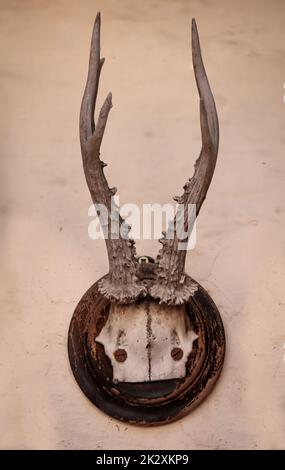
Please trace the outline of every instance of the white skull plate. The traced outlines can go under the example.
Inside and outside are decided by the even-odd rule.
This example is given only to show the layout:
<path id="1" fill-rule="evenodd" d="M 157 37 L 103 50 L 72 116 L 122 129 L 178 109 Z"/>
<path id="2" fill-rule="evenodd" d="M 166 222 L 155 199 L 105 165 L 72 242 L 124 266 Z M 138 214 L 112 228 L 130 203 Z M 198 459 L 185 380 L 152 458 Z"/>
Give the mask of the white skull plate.
<path id="1" fill-rule="evenodd" d="M 182 378 L 186 375 L 186 363 L 192 348 L 194 340 L 198 337 L 191 328 L 190 322 L 184 306 L 170 306 L 160 305 L 154 302 L 143 302 L 126 305 L 111 304 L 108 320 L 95 340 L 103 345 L 106 353 L 110 360 L 113 368 L 113 380 L 123 382 L 143 382 Z M 121 356 L 118 361 L 118 351 Z"/>

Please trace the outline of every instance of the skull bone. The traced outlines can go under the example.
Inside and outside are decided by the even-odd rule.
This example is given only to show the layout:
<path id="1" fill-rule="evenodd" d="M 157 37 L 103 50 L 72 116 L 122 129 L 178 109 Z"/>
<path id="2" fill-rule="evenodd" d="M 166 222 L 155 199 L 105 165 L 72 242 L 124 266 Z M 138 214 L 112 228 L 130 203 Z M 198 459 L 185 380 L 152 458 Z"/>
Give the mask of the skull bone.
<path id="1" fill-rule="evenodd" d="M 186 373 L 186 364 L 194 342 L 198 337 L 191 328 L 190 322 L 184 305 L 178 306 L 171 306 L 161 305 L 154 302 L 145 301 L 128 305 L 111 304 L 108 318 L 106 323 L 95 340 L 103 345 L 106 353 L 110 360 L 113 368 L 113 380 L 123 382 L 144 382 L 164 380 L 184 377 Z M 116 351 L 124 352 L 122 362 L 116 359 Z M 178 357 L 173 354 L 174 349 L 179 352 Z"/>

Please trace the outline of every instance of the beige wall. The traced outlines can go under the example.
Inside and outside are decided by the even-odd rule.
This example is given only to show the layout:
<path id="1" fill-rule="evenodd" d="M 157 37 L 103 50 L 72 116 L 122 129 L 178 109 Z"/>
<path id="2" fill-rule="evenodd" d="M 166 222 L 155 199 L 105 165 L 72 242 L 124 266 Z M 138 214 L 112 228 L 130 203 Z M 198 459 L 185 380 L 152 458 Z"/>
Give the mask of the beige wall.
<path id="1" fill-rule="evenodd" d="M 239 1 L 111 0 L 98 1 L 0 0 L 0 58 L 1 226 L 0 445 L 2 449 L 186 448 L 193 449 L 284 448 L 285 311 L 284 228 L 285 206 L 284 190 L 285 170 L 285 105 L 283 101 L 285 74 L 285 3 L 280 0 Z M 213 182 L 198 222 L 198 244 L 187 260 L 187 271 L 208 289 L 221 311 L 227 333 L 227 354 L 222 377 L 210 397 L 189 416 L 176 423 L 154 429 L 135 428 L 110 419 L 90 404 L 80 391 L 70 371 L 66 349 L 67 330 L 72 313 L 83 292 L 108 269 L 104 241 L 91 241 L 87 236 L 89 197 L 82 170 L 78 134 L 78 114 L 86 73 L 90 35 L 95 12 L 100 9 L 103 17 L 102 52 L 106 57 L 99 98 L 100 102 L 111 89 L 114 104 L 102 150 L 110 182 L 119 187 L 121 202 L 168 202 L 190 175 L 200 147 L 198 97 L 190 64 L 189 27 L 191 17 L 195 16 L 198 23 L 205 61 L 219 111 L 221 134 L 220 154 Z M 157 241 L 137 243 L 140 253 L 156 254 Z"/>

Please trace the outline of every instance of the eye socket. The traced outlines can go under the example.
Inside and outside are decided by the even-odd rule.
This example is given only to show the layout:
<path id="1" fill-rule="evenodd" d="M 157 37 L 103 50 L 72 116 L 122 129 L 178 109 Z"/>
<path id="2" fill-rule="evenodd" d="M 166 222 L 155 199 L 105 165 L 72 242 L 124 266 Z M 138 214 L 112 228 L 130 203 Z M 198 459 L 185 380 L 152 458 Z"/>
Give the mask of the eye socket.
<path id="1" fill-rule="evenodd" d="M 116 361 L 121 363 L 126 361 L 127 357 L 127 353 L 125 349 L 124 349 L 118 348 L 120 349 L 115 350 L 113 354 Z"/>
<path id="2" fill-rule="evenodd" d="M 183 355 L 183 350 L 181 348 L 177 347 L 176 347 L 171 350 L 171 355 L 173 359 L 173 360 L 178 361 L 182 359 Z"/>

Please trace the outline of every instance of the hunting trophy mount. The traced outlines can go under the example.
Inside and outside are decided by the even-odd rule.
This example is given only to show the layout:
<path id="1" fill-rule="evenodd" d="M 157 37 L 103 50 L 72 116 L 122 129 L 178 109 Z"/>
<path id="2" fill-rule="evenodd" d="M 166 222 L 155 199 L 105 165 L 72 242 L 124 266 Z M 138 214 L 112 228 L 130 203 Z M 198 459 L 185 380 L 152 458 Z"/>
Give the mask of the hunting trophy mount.
<path id="1" fill-rule="evenodd" d="M 221 371 L 225 352 L 225 338 L 223 324 L 218 310 L 208 293 L 184 271 L 187 250 L 179 249 L 179 240 L 176 230 L 178 211 L 169 229 L 174 235 L 170 237 L 164 232 L 160 241 L 162 245 L 155 260 L 147 256 L 137 256 L 134 241 L 128 236 L 130 228 L 120 216 L 119 209 L 114 203 L 115 188 L 109 188 L 103 169 L 106 164 L 100 159 L 100 148 L 112 101 L 111 93 L 106 97 L 95 126 L 94 114 L 100 75 L 104 61 L 100 56 L 100 13 L 96 18 L 92 37 L 88 76 L 80 113 L 80 137 L 85 177 L 102 226 L 107 233 L 105 238 L 109 262 L 109 273 L 93 284 L 83 296 L 76 308 L 71 321 L 68 338 L 69 359 L 75 378 L 85 395 L 100 409 L 119 420 L 142 425 L 153 425 L 167 423 L 183 416 L 195 407 L 209 394 Z M 183 206 L 195 205 L 197 215 L 205 198 L 214 172 L 218 151 L 219 131 L 216 107 L 203 64 L 196 22 L 192 20 L 192 54 L 193 66 L 200 99 L 200 116 L 202 143 L 201 153 L 196 162 L 194 174 L 185 184 L 183 194 L 173 199 Z M 183 242 L 187 243 L 193 225 L 186 210 L 183 222 L 188 234 Z M 110 221 L 115 212 L 118 218 L 116 237 Z M 107 221 L 100 217 L 100 206 L 107 207 Z"/>

